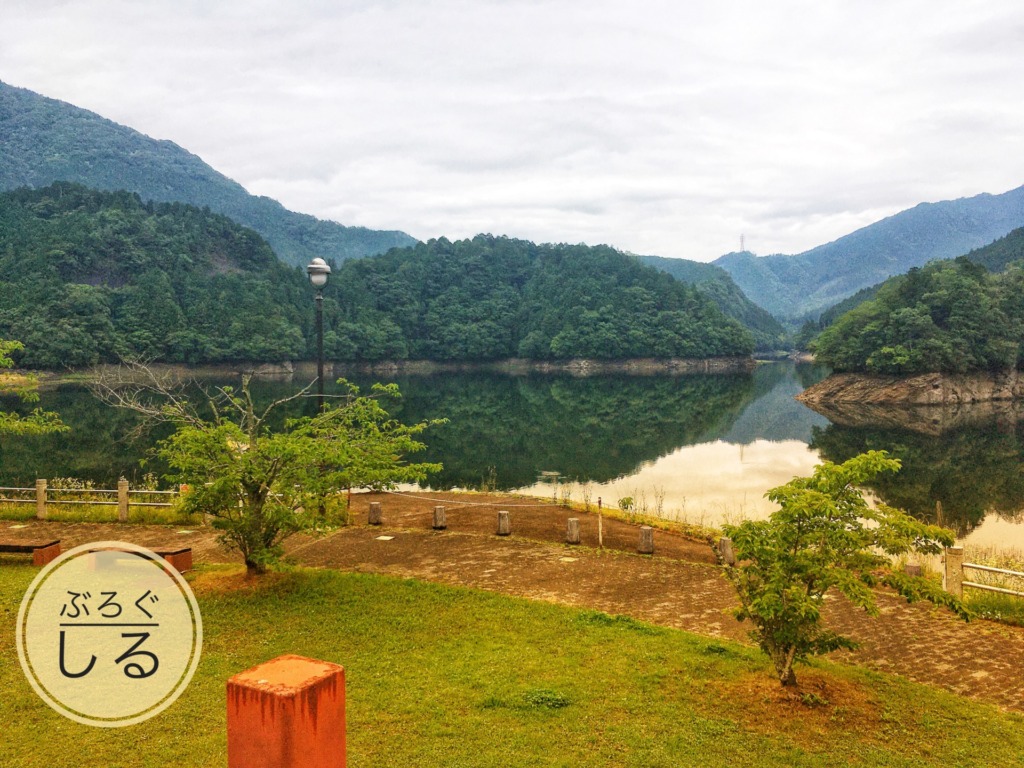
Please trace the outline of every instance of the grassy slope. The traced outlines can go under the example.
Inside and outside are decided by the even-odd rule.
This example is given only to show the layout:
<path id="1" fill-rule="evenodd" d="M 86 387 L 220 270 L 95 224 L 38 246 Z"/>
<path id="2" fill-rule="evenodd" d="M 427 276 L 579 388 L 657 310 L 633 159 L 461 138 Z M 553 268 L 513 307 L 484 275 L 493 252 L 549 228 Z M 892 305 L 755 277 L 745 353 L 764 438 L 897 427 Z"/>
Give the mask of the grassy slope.
<path id="1" fill-rule="evenodd" d="M 125 729 L 88 728 L 59 717 L 34 696 L 22 674 L 14 650 L 14 624 L 20 597 L 37 570 L 5 560 L 0 566 L 0 717 L 6 725 L 0 745 L 0 766 L 222 766 L 225 761 L 225 681 L 231 675 L 280 654 L 294 652 L 346 665 L 350 766 L 674 766 L 1019 765 L 1024 749 L 1024 718 L 893 677 L 828 664 L 802 672 L 806 690 L 831 702 L 814 706 L 780 698 L 758 653 L 748 648 L 598 614 L 479 592 L 382 577 L 305 570 L 269 577 L 256 592 L 242 585 L 234 570 L 201 570 L 194 586 L 203 611 L 206 640 L 200 670 L 182 698 L 156 719 Z"/>

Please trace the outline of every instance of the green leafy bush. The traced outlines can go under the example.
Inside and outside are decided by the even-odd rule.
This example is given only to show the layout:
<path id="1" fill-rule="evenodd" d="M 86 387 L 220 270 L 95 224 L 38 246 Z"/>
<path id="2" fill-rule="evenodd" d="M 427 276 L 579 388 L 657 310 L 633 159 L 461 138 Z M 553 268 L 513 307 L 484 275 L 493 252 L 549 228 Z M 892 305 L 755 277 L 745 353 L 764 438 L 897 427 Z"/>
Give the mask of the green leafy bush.
<path id="1" fill-rule="evenodd" d="M 870 507 L 857 487 L 881 472 L 897 471 L 900 463 L 882 451 L 870 451 L 838 465 L 827 462 L 816 467 L 811 478 L 797 478 L 766 493 L 782 507 L 765 520 L 722 526 L 732 541 L 737 563 L 725 570 L 741 601 L 736 618 L 753 623 L 752 637 L 771 660 L 781 685 L 795 685 L 794 663 L 838 649 L 855 647 L 853 641 L 824 627 L 821 612 L 826 596 L 832 589 L 872 615 L 878 614 L 872 587 L 884 582 L 909 600 L 925 599 L 950 608 L 966 618 L 969 614 L 960 602 L 927 578 L 906 576 L 892 568 L 892 558 L 908 552 L 935 554 L 955 541 L 951 530 L 921 523 L 902 511 L 880 503 Z"/>

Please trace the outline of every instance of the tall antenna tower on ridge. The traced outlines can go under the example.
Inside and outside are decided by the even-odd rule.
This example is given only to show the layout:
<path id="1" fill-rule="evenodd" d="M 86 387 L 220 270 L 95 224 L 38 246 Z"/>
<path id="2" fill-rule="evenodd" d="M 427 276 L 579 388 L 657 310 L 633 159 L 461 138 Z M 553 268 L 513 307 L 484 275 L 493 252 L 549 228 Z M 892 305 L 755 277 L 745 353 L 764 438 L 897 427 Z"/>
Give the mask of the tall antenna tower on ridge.
<path id="1" fill-rule="evenodd" d="M 741 233 L 740 240 L 740 252 L 745 252 L 745 235 Z"/>

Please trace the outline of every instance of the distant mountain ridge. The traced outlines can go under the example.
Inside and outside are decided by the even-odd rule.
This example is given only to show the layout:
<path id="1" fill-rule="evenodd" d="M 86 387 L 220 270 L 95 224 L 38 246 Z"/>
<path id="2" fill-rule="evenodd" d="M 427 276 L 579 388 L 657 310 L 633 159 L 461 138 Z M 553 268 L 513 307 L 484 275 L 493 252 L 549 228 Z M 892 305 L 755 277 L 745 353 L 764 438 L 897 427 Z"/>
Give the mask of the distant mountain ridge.
<path id="1" fill-rule="evenodd" d="M 341 262 L 415 244 L 418 240 L 402 232 L 350 227 L 288 210 L 273 199 L 250 195 L 242 186 L 221 174 L 194 155 L 170 141 L 157 140 L 78 107 L 0 82 L 0 191 L 24 187 L 41 188 L 57 181 L 69 181 L 104 190 L 125 190 L 138 194 L 143 200 L 189 203 L 227 216 L 261 234 L 284 262 L 302 266 L 317 256 Z"/>
<path id="2" fill-rule="evenodd" d="M 382 254 L 393 248 L 412 246 L 419 241 L 401 232 L 385 232 L 346 226 L 289 211 L 272 199 L 250 195 L 245 189 L 172 141 L 154 139 L 78 107 L 0 82 L 0 192 L 26 187 L 39 190 L 59 181 L 81 184 L 93 189 L 133 192 L 145 201 L 180 202 L 210 209 L 256 231 L 265 238 L 283 262 L 303 266 L 318 255 L 338 262 Z M 746 298 L 726 271 L 709 264 L 650 256 L 639 258 L 681 281 L 700 286 L 726 315 L 738 320 L 754 333 L 757 349 L 772 350 L 785 346 L 785 330 L 771 315 Z"/>
<path id="3" fill-rule="evenodd" d="M 1024 225 L 1024 190 L 1023 186 L 999 195 L 984 194 L 950 201 L 922 204 L 896 214 L 829 243 L 795 255 L 775 255 L 758 257 L 749 252 L 729 253 L 713 262 L 727 271 L 750 299 L 779 318 L 794 320 L 817 313 L 862 289 L 932 260 L 954 258 L 985 245 Z"/>

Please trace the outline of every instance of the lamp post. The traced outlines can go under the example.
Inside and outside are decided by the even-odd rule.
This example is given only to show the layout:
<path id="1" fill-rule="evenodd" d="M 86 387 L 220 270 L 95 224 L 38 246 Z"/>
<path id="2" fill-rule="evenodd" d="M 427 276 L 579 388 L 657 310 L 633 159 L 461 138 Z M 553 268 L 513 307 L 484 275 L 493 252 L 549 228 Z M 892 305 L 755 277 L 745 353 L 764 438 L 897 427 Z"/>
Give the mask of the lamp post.
<path id="1" fill-rule="evenodd" d="M 324 360 L 323 345 L 322 290 L 327 283 L 331 270 L 330 266 L 321 258 L 314 258 L 306 269 L 310 281 L 316 290 L 315 300 L 316 310 L 317 354 L 317 373 L 318 411 L 323 411 L 324 403 Z"/>

